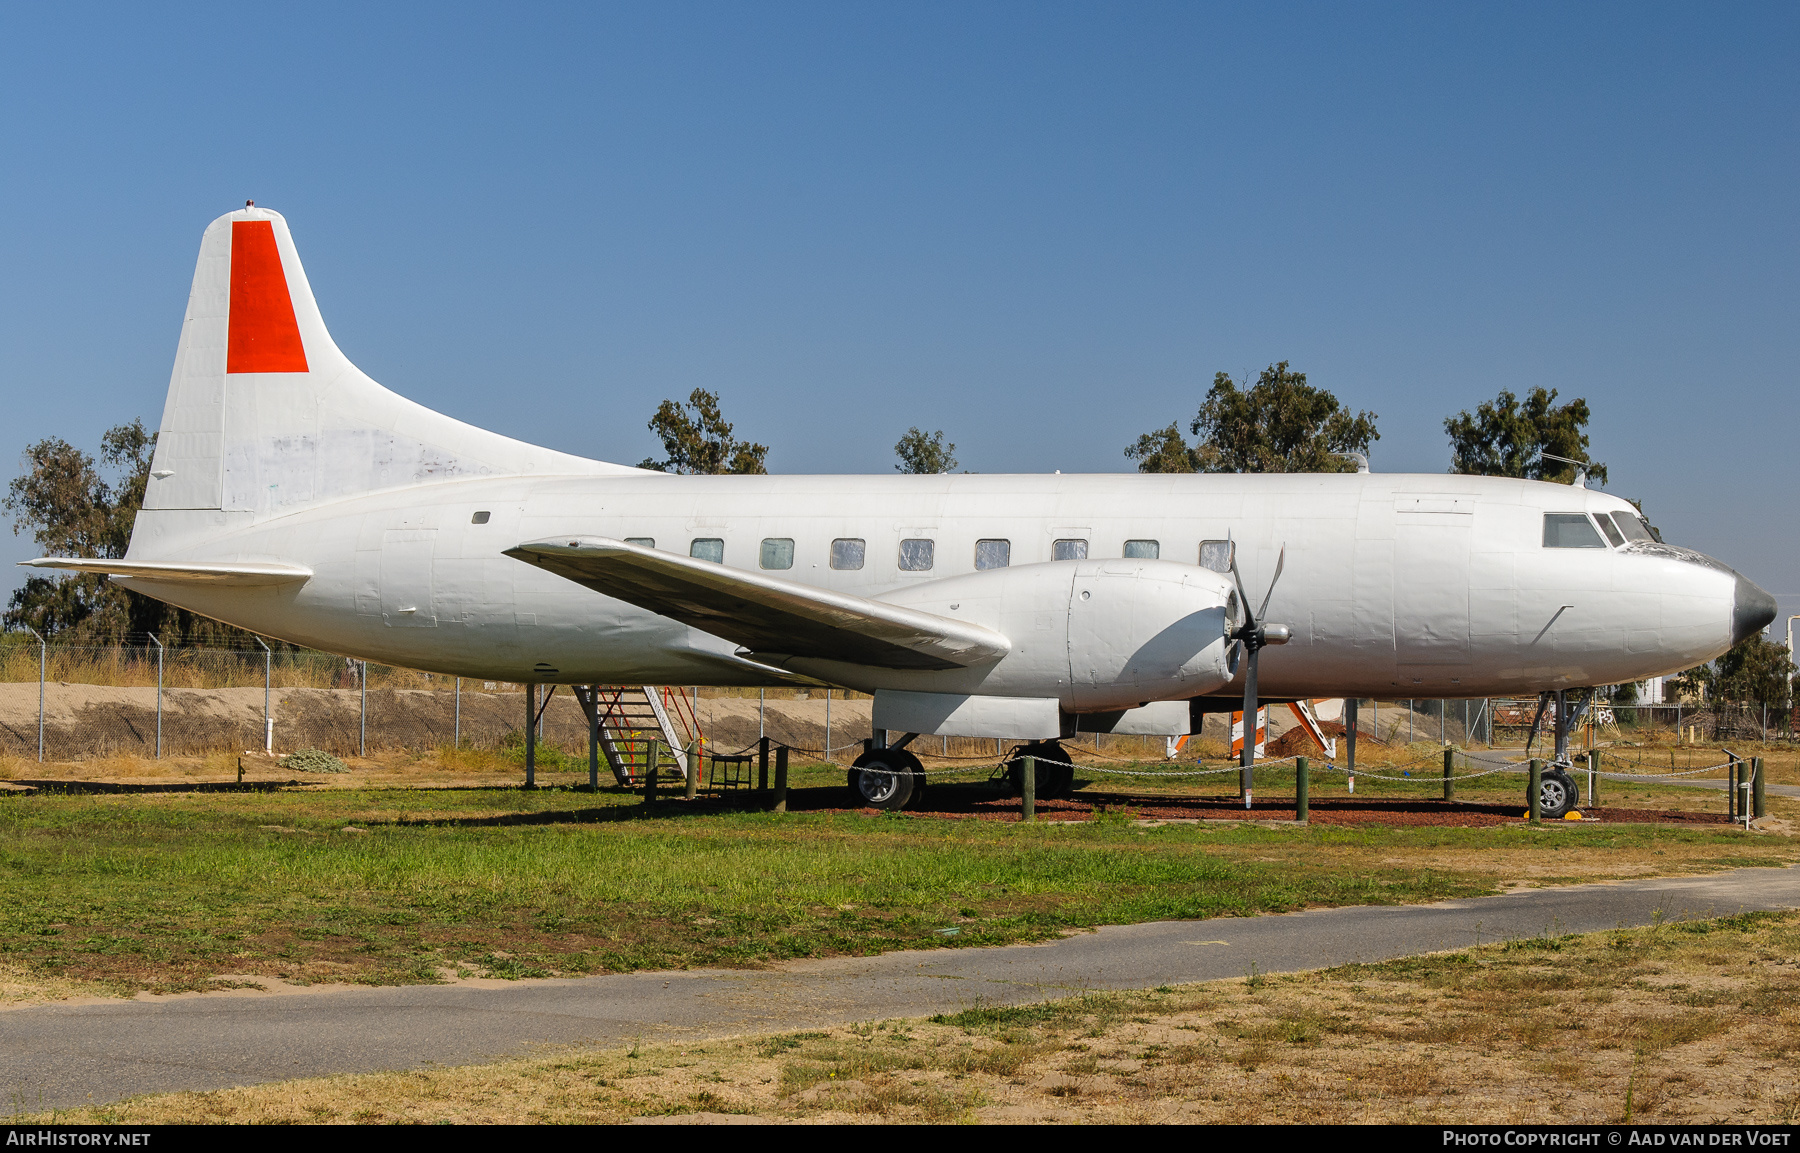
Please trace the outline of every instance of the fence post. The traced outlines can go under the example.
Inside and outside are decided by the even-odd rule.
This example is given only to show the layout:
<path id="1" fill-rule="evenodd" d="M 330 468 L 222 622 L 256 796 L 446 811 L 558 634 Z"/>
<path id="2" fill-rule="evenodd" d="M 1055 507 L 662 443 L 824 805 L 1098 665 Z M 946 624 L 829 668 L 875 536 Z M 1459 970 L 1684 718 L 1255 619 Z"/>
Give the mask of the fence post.
<path id="1" fill-rule="evenodd" d="M 1031 822 L 1035 820 L 1035 792 L 1036 758 L 1027 756 L 1021 759 L 1022 821 Z"/>
<path id="2" fill-rule="evenodd" d="M 1301 822 L 1309 822 L 1309 761 L 1306 756 L 1296 757 L 1296 821 Z"/>
<path id="3" fill-rule="evenodd" d="M 787 811 L 788 767 L 789 748 L 784 745 L 776 750 L 773 802 L 773 812 L 783 813 Z"/>
<path id="4" fill-rule="evenodd" d="M 252 634 L 254 639 L 265 650 L 265 689 L 264 720 L 265 754 L 272 755 L 272 733 L 273 729 L 271 707 L 272 651 L 259 635 Z"/>
<path id="5" fill-rule="evenodd" d="M 154 634 L 147 634 L 152 642 L 156 644 L 158 650 L 156 708 L 155 757 L 160 759 L 162 755 L 162 711 L 164 668 L 164 646 Z"/>
<path id="6" fill-rule="evenodd" d="M 1598 749 L 1590 750 L 1588 757 L 1588 774 L 1589 778 L 1588 797 L 1588 808 L 1598 808 L 1597 788 L 1600 778 L 1601 753 Z"/>
<path id="7" fill-rule="evenodd" d="M 653 737 L 647 744 L 644 790 L 644 805 L 651 806 L 656 801 L 656 780 L 659 769 L 661 749 L 661 742 Z"/>
<path id="8" fill-rule="evenodd" d="M 767 792 L 769 788 L 769 741 L 767 737 L 759 735 L 757 760 L 758 768 L 758 792 Z"/>
<path id="9" fill-rule="evenodd" d="M 684 796 L 688 800 L 695 799 L 697 791 L 697 781 L 703 762 L 702 750 L 698 741 L 690 740 L 686 748 L 687 767 Z"/>
<path id="10" fill-rule="evenodd" d="M 460 716 L 461 676 L 455 678 L 454 699 L 453 747 L 460 748 Z"/>
<path id="11" fill-rule="evenodd" d="M 1454 798 L 1454 749 L 1446 748 L 1443 752 L 1443 780 L 1442 784 L 1443 800 L 1451 802 Z"/>
<path id="12" fill-rule="evenodd" d="M 38 721 L 38 762 L 42 762 L 44 758 L 45 707 L 45 690 L 47 655 L 47 647 L 43 637 L 30 625 L 25 626 L 40 642 L 39 716 Z"/>
<path id="13" fill-rule="evenodd" d="M 1753 759 L 1752 780 L 1752 813 L 1753 819 L 1762 819 L 1766 813 L 1764 774 L 1764 759 L 1759 757 Z"/>
<path id="14" fill-rule="evenodd" d="M 1541 786 L 1543 760 L 1533 757 L 1529 762 L 1528 777 L 1528 816 L 1531 824 L 1541 824 Z"/>

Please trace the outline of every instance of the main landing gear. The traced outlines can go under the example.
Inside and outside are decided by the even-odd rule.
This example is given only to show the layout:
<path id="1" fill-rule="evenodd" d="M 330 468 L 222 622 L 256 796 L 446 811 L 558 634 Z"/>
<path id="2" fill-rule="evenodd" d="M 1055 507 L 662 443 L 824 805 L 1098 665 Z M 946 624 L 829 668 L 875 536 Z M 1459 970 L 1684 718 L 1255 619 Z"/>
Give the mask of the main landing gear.
<path id="1" fill-rule="evenodd" d="M 1072 792 L 1075 771 L 1065 748 L 1058 741 L 1037 741 L 1013 749 L 1007 765 L 1006 779 L 1010 789 L 1016 795 L 1023 793 L 1024 758 L 1035 758 L 1034 793 L 1038 799 L 1064 799 Z"/>
<path id="2" fill-rule="evenodd" d="M 848 774 L 848 785 L 854 797 L 865 807 L 887 810 L 901 810 L 923 795 L 925 781 L 921 761 L 904 749 L 880 748 L 867 750 L 855 760 Z"/>

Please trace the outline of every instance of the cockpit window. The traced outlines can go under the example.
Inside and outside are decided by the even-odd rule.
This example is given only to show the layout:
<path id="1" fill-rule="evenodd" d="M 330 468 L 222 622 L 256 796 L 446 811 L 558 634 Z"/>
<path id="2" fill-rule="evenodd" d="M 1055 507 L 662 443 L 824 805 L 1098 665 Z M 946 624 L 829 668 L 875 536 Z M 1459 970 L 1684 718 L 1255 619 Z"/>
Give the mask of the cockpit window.
<path id="1" fill-rule="evenodd" d="M 1605 548 L 1605 544 L 1591 522 L 1585 514 L 1571 513 L 1546 513 L 1544 517 L 1543 548 Z"/>
<path id="2" fill-rule="evenodd" d="M 1603 512 L 1596 516 L 1597 522 L 1608 541 L 1613 547 L 1620 547 L 1625 543 L 1625 539 L 1615 525 L 1611 517 Z"/>
<path id="3" fill-rule="evenodd" d="M 1648 542 L 1654 539 L 1642 520 L 1634 514 L 1625 512 L 1615 512 L 1611 518 L 1628 541 L 1639 542 Z"/>

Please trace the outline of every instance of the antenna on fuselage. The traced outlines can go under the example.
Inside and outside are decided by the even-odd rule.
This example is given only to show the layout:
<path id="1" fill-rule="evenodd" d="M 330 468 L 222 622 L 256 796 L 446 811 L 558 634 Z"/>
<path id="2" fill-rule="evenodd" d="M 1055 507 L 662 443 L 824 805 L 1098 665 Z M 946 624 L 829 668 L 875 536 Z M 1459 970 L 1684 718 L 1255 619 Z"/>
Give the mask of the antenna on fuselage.
<path id="1" fill-rule="evenodd" d="M 1585 487 L 1588 474 L 1588 466 L 1590 462 L 1580 461 L 1543 452 L 1540 452 L 1540 458 L 1566 463 L 1576 467 L 1576 474 L 1570 485 L 1576 487 Z"/>

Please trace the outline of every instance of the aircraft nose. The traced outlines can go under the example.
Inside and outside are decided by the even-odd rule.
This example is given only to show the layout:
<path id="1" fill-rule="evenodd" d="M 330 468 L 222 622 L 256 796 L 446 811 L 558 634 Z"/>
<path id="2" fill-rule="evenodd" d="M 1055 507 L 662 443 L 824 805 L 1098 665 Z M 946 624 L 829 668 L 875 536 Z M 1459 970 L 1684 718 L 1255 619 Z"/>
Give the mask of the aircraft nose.
<path id="1" fill-rule="evenodd" d="M 1735 588 L 1732 639 L 1734 645 L 1759 632 L 1772 622 L 1777 614 L 1777 605 L 1773 596 L 1741 575 L 1737 575 Z"/>

